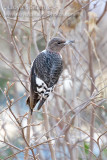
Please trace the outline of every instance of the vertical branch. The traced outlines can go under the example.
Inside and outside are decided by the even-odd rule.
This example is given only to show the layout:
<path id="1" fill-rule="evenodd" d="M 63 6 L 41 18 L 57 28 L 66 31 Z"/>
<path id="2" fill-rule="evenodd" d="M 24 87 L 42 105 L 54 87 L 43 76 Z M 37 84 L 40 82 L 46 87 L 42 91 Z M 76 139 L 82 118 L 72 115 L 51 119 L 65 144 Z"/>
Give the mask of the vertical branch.
<path id="1" fill-rule="evenodd" d="M 28 61 L 31 66 L 31 52 L 32 38 L 32 0 L 30 0 L 30 15 L 29 19 L 30 21 L 30 34 L 29 38 L 28 51 Z M 29 112 L 27 120 L 27 125 L 28 125 L 27 129 L 27 133 L 26 138 L 28 144 L 30 144 L 30 129 L 31 129 L 30 125 L 32 117 L 31 112 L 29 107 Z M 27 149 L 25 153 L 25 158 L 24 156 L 25 160 L 27 160 L 29 159 L 29 149 Z"/>
<path id="2" fill-rule="evenodd" d="M 91 88 L 90 95 L 92 95 L 94 91 L 95 87 L 94 83 L 95 85 L 95 81 L 93 69 L 93 52 L 91 42 L 91 40 L 88 36 L 88 46 L 89 60 L 89 72 L 91 79 Z M 94 141 L 93 142 L 94 134 L 94 127 L 95 115 L 95 111 L 93 107 L 92 108 L 91 114 L 91 118 L 90 133 L 90 149 L 91 151 L 89 155 L 89 159 L 92 160 L 92 157 L 93 153 L 92 155 L 93 151 Z M 91 37 L 91 34 L 90 35 Z"/>
<path id="3" fill-rule="evenodd" d="M 93 70 L 93 54 L 91 46 L 91 42 L 89 38 L 88 40 L 88 44 L 89 58 L 89 70 L 90 76 L 92 80 L 91 85 L 91 94 L 90 92 L 91 96 L 94 91 L 94 87 L 93 83 L 95 82 Z M 95 115 L 95 111 L 93 107 L 91 113 L 91 118 L 90 133 L 90 149 L 92 152 L 90 152 L 89 159 L 92 160 L 92 157 L 93 153 L 92 155 L 93 150 L 93 145 L 94 145 L 93 141 L 94 133 L 94 127 Z"/>
<path id="4" fill-rule="evenodd" d="M 32 0 L 30 0 L 30 18 L 29 16 L 30 24 L 30 34 L 29 38 L 28 51 L 28 61 L 31 66 L 31 53 L 30 55 L 31 51 L 32 37 Z"/>
<path id="5" fill-rule="evenodd" d="M 76 99 L 76 63 L 75 65 L 76 61 L 75 62 L 74 64 L 74 56 L 72 53 L 71 61 L 72 59 L 71 64 L 71 68 L 72 82 L 73 83 L 72 88 L 72 100 L 73 104 L 72 102 L 73 108 L 76 108 L 76 102 L 77 104 Z M 71 150 L 73 157 L 74 160 L 77 160 L 78 158 L 78 151 L 75 147 L 75 149 Z M 74 122 L 74 124 L 77 128 L 78 126 L 78 116 L 76 116 Z M 75 132 L 75 141 L 76 139 L 76 135 L 78 134 L 76 130 Z"/>
<path id="6" fill-rule="evenodd" d="M 30 143 L 30 133 L 31 125 L 30 127 L 32 117 L 30 108 L 29 107 L 29 112 L 27 120 L 27 127 L 28 125 L 27 130 L 26 140 L 29 145 Z M 29 159 L 29 149 L 26 149 L 24 159 L 27 160 Z"/>
<path id="7" fill-rule="evenodd" d="M 43 108 L 43 112 L 44 122 L 44 126 L 47 133 L 48 131 L 47 136 L 48 141 L 50 139 L 51 139 L 50 133 L 48 132 L 49 130 L 49 123 L 48 119 L 47 110 L 45 106 L 41 107 Z M 52 142 L 48 142 L 49 148 L 50 148 L 51 156 L 52 160 L 56 160 L 54 147 L 53 146 Z"/>
<path id="8" fill-rule="evenodd" d="M 90 92 L 91 96 L 94 90 L 94 84 L 95 80 L 93 70 L 93 53 L 91 43 L 90 37 L 88 40 L 88 46 L 89 60 L 89 69 L 91 80 L 92 80 L 91 85 L 91 94 Z M 92 84 L 92 82 L 93 82 L 93 83 Z"/>
<path id="9" fill-rule="evenodd" d="M 94 91 L 95 87 L 94 82 L 95 84 L 95 81 L 93 69 L 93 52 L 91 43 L 91 39 L 90 36 L 91 38 L 91 33 L 89 29 L 90 25 L 89 21 L 90 21 L 88 13 L 89 7 L 89 3 L 86 10 L 86 17 L 88 21 L 87 30 L 89 31 L 88 42 L 88 49 L 89 63 L 89 67 L 88 65 L 89 69 L 89 72 L 91 80 L 91 87 L 90 94 L 91 96 Z M 91 115 L 90 130 L 90 148 L 91 152 L 89 154 L 89 160 L 92 160 L 93 152 L 94 140 L 93 142 L 94 132 L 94 127 L 95 115 L 95 111 L 93 107 L 92 108 Z"/>

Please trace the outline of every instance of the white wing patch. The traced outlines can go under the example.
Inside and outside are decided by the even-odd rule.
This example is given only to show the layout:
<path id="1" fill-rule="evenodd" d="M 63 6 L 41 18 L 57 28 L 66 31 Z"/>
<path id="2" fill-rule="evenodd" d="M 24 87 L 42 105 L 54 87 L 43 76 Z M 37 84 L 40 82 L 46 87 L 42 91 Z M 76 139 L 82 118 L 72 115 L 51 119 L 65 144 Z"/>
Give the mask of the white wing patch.
<path id="1" fill-rule="evenodd" d="M 47 87 L 47 86 L 44 82 L 44 81 L 37 77 L 36 78 L 36 84 L 39 86 L 43 86 L 43 85 Z"/>
<path id="2" fill-rule="evenodd" d="M 39 93 L 40 98 L 45 98 L 45 99 L 49 96 L 50 92 L 54 91 L 53 90 L 53 87 L 48 88 L 46 84 L 45 85 L 44 81 L 37 77 L 36 77 L 37 91 L 38 95 Z"/>

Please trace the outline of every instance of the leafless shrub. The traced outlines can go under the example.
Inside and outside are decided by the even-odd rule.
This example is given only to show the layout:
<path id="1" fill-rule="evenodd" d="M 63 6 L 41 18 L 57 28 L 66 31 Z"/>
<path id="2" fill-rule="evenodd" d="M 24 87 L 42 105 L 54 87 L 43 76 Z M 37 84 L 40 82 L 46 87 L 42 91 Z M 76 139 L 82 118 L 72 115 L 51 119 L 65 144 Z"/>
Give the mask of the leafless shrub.
<path id="1" fill-rule="evenodd" d="M 55 160 L 59 159 L 64 160 L 88 160 L 106 160 L 107 154 L 107 85 L 107 56 L 106 52 L 107 48 L 107 37 L 106 32 L 107 24 L 106 20 L 107 16 L 107 2 L 102 0 L 101 1 L 93 0 L 67 0 L 51 1 L 47 0 L 37 1 L 30 0 L 16 1 L 12 1 L 0 0 L 0 61 L 1 59 L 0 68 L 0 98 L 1 102 L 0 117 L 0 159 L 24 159 L 28 160 L 33 159 L 37 160 L 38 159 L 42 160 L 49 159 Z M 32 61 L 47 44 L 48 41 L 55 36 L 59 36 L 65 39 L 76 40 L 76 44 L 63 49 L 62 54 L 64 61 L 64 71 L 53 93 L 43 107 L 41 111 L 34 110 L 33 116 L 31 117 L 28 106 L 26 106 L 25 98 L 29 93 L 29 80 L 30 66 Z"/>

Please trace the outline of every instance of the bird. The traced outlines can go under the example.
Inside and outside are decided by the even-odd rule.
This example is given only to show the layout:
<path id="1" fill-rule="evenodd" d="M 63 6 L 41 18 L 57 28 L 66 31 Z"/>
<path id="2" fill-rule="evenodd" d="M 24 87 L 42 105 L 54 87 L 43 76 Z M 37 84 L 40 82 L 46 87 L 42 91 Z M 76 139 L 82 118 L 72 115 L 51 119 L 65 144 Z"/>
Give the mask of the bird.
<path id="1" fill-rule="evenodd" d="M 37 56 L 33 62 L 31 67 L 30 78 L 30 94 L 27 99 L 26 102 L 27 105 L 29 105 L 31 111 L 31 115 L 32 115 L 34 107 L 37 105 L 37 110 L 39 110 L 43 105 L 46 100 L 49 96 L 50 94 L 53 90 L 55 86 L 58 81 L 61 74 L 63 70 L 63 62 L 62 58 L 60 54 L 61 49 L 66 45 L 70 44 L 75 42 L 70 40 L 67 41 L 59 37 L 53 37 L 49 42 L 45 50 L 44 50 Z"/>

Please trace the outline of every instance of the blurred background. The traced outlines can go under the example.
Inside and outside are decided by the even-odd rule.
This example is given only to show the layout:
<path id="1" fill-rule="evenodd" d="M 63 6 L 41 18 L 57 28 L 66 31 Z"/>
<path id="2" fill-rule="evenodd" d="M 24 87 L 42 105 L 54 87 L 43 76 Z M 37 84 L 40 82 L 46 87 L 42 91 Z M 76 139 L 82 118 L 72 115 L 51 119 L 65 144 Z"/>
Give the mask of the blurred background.
<path id="1" fill-rule="evenodd" d="M 53 1 L 45 0 L 0 0 L 0 160 L 24 160 L 22 159 L 50 160 L 107 160 L 107 33 L 107 0 L 51 0 Z M 45 49 L 50 39 L 56 36 L 61 37 L 67 40 L 75 40 L 75 44 L 62 49 L 61 53 L 64 63 L 64 69 L 59 81 L 51 95 L 41 110 L 37 111 L 35 107 L 32 119 L 29 114 L 29 108 L 26 104 L 26 99 L 29 94 L 29 77 L 31 65 L 32 62 L 41 51 Z"/>

